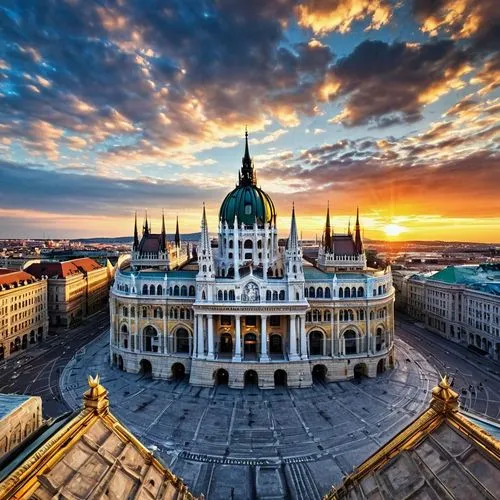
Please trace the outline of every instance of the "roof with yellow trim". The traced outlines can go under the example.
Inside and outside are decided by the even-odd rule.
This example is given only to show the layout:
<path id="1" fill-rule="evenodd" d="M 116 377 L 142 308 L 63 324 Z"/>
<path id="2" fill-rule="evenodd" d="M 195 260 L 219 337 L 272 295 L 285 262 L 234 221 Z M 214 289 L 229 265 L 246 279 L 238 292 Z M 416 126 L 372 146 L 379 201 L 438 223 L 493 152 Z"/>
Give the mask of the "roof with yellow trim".
<path id="1" fill-rule="evenodd" d="M 324 500 L 355 499 L 475 499 L 496 499 L 500 490 L 500 442 L 459 413 L 458 408 L 458 394 L 452 390 L 445 376 L 434 390 L 430 407 L 408 426 L 359 466 L 338 485 L 325 495 Z"/>
<path id="2" fill-rule="evenodd" d="M 81 499 L 153 499 L 190 500 L 195 498 L 188 490 L 181 479 L 177 477 L 139 441 L 110 413 L 107 390 L 101 385 L 98 377 L 88 379 L 89 389 L 84 395 L 84 407 L 80 412 L 58 420 L 22 449 L 16 453 L 0 466 L 0 499 L 43 499 L 58 498 Z"/>

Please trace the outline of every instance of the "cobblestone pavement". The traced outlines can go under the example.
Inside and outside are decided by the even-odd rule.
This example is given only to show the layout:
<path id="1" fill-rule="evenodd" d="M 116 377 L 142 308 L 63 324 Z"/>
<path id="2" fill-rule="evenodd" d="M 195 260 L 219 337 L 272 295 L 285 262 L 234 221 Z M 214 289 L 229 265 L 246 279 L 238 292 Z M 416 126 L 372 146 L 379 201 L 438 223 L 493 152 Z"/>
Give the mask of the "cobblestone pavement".
<path id="1" fill-rule="evenodd" d="M 191 386 L 185 381 L 157 381 L 120 371 L 108 365 L 109 345 L 106 333 L 87 346 L 84 353 L 67 365 L 60 380 L 61 392 L 69 406 L 79 409 L 86 386 L 87 374 L 99 373 L 110 394 L 111 411 L 187 483 L 194 494 L 204 493 L 207 499 L 238 499 L 267 498 L 318 499 L 335 483 L 378 448 L 428 405 L 431 390 L 437 380 L 437 372 L 418 352 L 400 340 L 396 340 L 396 367 L 375 379 L 325 384 L 317 382 L 311 389 L 279 389 L 264 391 L 254 387 L 238 390 L 220 386 L 208 389 Z"/>

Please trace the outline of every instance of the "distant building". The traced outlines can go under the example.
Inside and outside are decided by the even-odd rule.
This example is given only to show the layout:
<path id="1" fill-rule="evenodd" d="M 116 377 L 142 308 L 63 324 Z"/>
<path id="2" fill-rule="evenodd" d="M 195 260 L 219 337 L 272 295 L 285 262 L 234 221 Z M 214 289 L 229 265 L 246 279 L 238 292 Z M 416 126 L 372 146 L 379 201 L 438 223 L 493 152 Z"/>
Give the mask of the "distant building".
<path id="1" fill-rule="evenodd" d="M 141 443 L 109 410 L 108 392 L 99 382 L 99 378 L 89 377 L 89 389 L 84 395 L 84 407 L 80 412 L 64 414 L 53 421 L 43 425 L 36 434 L 25 439 L 22 446 L 0 460 L 0 498 L 27 499 L 67 498 L 76 499 L 129 499 L 195 500 L 181 479 L 176 476 Z"/>
<path id="2" fill-rule="evenodd" d="M 324 500 L 359 499 L 369 499 L 392 500 L 397 498 L 456 499 L 497 499 L 500 488 L 500 442 L 480 428 L 459 412 L 458 405 L 458 394 L 452 390 L 446 377 L 432 391 L 432 399 L 428 408 L 410 424 L 345 477 L 341 483 L 324 496 Z"/>
<path id="3" fill-rule="evenodd" d="M 406 303 L 406 308 L 402 307 L 409 315 L 424 323 L 426 328 L 452 341 L 478 349 L 496 360 L 500 360 L 500 264 L 483 264 L 471 266 L 449 266 L 435 273 L 419 273 L 404 277 L 398 276 L 394 278 L 396 283 L 401 283 L 400 288 L 396 287 L 400 298 L 398 304 Z M 395 276 L 400 272 L 394 271 Z"/>
<path id="4" fill-rule="evenodd" d="M 103 267 L 92 259 L 87 257 L 61 262 L 52 262 L 44 261 L 27 266 L 26 271 L 38 277 L 48 277 L 48 302 L 50 325 L 56 327 L 70 327 L 78 323 L 84 318 L 96 312 L 105 307 L 108 301 L 109 289 L 112 277 L 112 271 L 109 266 Z"/>
<path id="5" fill-rule="evenodd" d="M 23 441 L 31 436 L 42 424 L 42 401 L 40 397 L 36 396 L 29 396 L 13 394 L 0 394 L 0 458 L 15 448 Z"/>
<path id="6" fill-rule="evenodd" d="M 34 344 L 42 341 L 48 331 L 47 281 L 36 277 L 24 271 L 16 271 L 1 268 L 0 273 L 0 360 L 9 357 L 16 352 L 25 349 Z"/>

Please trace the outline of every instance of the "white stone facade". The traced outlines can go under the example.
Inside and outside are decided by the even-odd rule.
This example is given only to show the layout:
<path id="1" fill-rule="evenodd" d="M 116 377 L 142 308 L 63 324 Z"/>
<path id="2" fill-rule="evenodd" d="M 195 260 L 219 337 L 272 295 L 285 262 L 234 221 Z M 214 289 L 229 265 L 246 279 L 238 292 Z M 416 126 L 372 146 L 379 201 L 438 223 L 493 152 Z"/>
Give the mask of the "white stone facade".
<path id="1" fill-rule="evenodd" d="M 165 269 L 163 262 L 140 269 L 124 265 L 117 272 L 111 294 L 111 362 L 121 369 L 132 372 L 151 372 L 155 378 L 179 377 L 189 373 L 191 384 L 206 386 L 227 382 L 230 387 L 241 388 L 247 383 L 257 383 L 262 389 L 285 383 L 292 387 L 309 387 L 314 377 L 327 381 L 341 380 L 360 375 L 373 376 L 393 365 L 394 292 L 390 267 L 381 271 L 367 268 L 361 240 L 358 214 L 355 235 L 334 235 L 330 228 L 329 211 L 326 226 L 328 251 L 319 253 L 322 261 L 317 267 L 303 261 L 294 210 L 288 241 L 285 247 L 279 247 L 276 214 L 272 201 L 255 183 L 255 175 L 247 144 L 239 184 L 225 199 L 220 210 L 218 245 L 212 249 L 204 207 L 200 241 L 196 249 L 197 261 L 179 269 Z M 144 246 L 135 237 L 135 247 Z M 334 259 L 325 264 L 325 256 Z"/>

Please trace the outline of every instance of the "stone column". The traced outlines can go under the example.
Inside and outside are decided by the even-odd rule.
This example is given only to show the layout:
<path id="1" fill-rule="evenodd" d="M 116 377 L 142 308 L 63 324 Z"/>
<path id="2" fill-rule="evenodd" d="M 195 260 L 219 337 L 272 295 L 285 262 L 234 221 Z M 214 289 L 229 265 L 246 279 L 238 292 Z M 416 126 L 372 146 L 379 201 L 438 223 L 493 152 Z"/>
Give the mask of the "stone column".
<path id="1" fill-rule="evenodd" d="M 297 348 L 296 325 L 296 316 L 297 315 L 293 314 L 289 316 L 289 345 L 290 343 L 289 358 L 291 360 L 295 360 L 299 359 L 297 352 Z"/>
<path id="2" fill-rule="evenodd" d="M 202 359 L 205 357 L 204 342 L 204 334 L 203 319 L 203 315 L 198 315 L 196 316 L 197 322 L 197 357 Z"/>
<path id="3" fill-rule="evenodd" d="M 213 317 L 212 313 L 207 315 L 207 319 L 208 343 L 208 350 L 207 359 L 214 359 L 214 344 L 213 323 Z"/>
<path id="4" fill-rule="evenodd" d="M 262 315 L 261 318 L 261 350 L 260 361 L 266 362 L 270 360 L 267 350 L 267 316 Z"/>
<path id="5" fill-rule="evenodd" d="M 336 332 L 336 345 L 337 345 L 336 349 L 336 353 L 337 355 L 341 353 L 340 334 L 340 310 L 337 310 Z"/>
<path id="6" fill-rule="evenodd" d="M 232 360 L 236 362 L 240 362 L 241 360 L 241 319 L 240 315 L 235 315 L 235 345 L 233 358 Z"/>
<path id="7" fill-rule="evenodd" d="M 301 359 L 308 359 L 307 346 L 307 339 L 305 327 L 305 313 L 299 316 L 300 340 Z"/>
<path id="8" fill-rule="evenodd" d="M 135 309 L 135 332 L 134 345 L 134 349 L 137 353 L 139 350 L 139 304 Z"/>
<path id="9" fill-rule="evenodd" d="M 168 345 L 167 347 L 168 341 L 168 336 L 167 327 L 168 323 L 167 314 L 167 307 L 163 312 L 163 351 L 165 354 L 168 353 Z"/>

